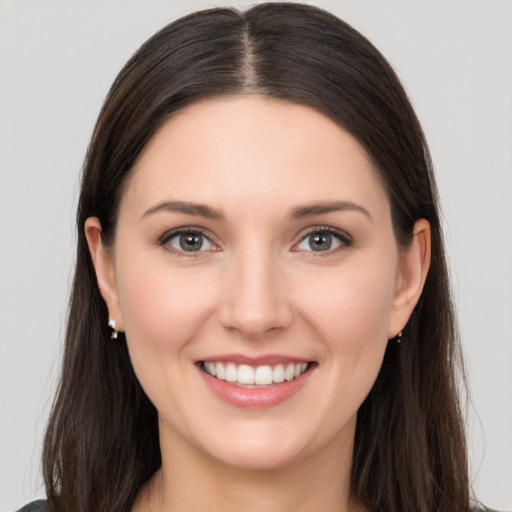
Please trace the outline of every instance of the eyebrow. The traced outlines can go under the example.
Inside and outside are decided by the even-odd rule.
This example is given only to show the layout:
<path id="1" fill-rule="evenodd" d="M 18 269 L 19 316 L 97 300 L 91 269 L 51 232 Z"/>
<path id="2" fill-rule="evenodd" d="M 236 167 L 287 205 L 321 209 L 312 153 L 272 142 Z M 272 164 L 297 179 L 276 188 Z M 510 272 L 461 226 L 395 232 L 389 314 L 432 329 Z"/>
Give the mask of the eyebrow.
<path id="1" fill-rule="evenodd" d="M 158 212 L 163 211 L 175 213 L 181 213 L 205 218 L 213 220 L 224 220 L 224 216 L 221 212 L 201 203 L 195 203 L 183 201 L 163 201 L 151 207 L 142 215 L 141 219 L 142 219 Z"/>
<path id="2" fill-rule="evenodd" d="M 354 211 L 362 213 L 371 221 L 373 222 L 372 216 L 367 209 L 359 205 L 349 201 L 332 201 L 330 202 L 321 202 L 299 207 L 293 209 L 289 217 L 292 220 L 299 220 L 310 217 L 339 211 Z"/>
<path id="3" fill-rule="evenodd" d="M 151 207 L 142 215 L 141 219 L 162 211 L 174 213 L 180 213 L 204 218 L 217 221 L 224 220 L 225 216 L 222 212 L 204 204 L 184 201 L 163 201 Z M 340 211 L 355 211 L 363 213 L 371 221 L 373 221 L 372 217 L 368 210 L 361 206 L 349 201 L 332 201 L 328 202 L 320 202 L 294 208 L 286 219 L 295 221 L 314 216 Z"/>

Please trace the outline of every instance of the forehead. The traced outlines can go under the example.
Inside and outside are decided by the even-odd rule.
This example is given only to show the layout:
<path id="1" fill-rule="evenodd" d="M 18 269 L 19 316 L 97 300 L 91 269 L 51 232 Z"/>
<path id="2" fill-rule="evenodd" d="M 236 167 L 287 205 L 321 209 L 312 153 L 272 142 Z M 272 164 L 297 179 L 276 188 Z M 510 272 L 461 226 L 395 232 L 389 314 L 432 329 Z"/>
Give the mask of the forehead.
<path id="1" fill-rule="evenodd" d="M 227 202 L 250 205 L 257 201 L 259 205 L 285 204 L 288 200 L 301 203 L 314 200 L 381 200 L 386 196 L 376 171 L 365 151 L 353 136 L 324 115 L 309 107 L 284 101 L 253 96 L 237 96 L 211 99 L 196 103 L 177 113 L 160 128 L 146 146 L 135 165 L 125 191 L 131 202 L 153 203 L 163 199 L 163 195 L 178 196 L 169 198 L 206 202 Z"/>

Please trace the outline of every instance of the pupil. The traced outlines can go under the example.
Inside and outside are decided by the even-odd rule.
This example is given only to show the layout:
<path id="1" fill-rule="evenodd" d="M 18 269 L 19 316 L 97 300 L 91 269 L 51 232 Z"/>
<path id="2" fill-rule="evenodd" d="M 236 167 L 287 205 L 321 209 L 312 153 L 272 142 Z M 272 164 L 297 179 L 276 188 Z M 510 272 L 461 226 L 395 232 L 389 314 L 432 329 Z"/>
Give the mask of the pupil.
<path id="1" fill-rule="evenodd" d="M 331 245 L 331 239 L 332 239 L 331 235 L 324 233 L 318 233 L 312 237 L 310 244 L 312 250 L 317 251 L 328 250 Z"/>
<path id="2" fill-rule="evenodd" d="M 201 248 L 202 244 L 202 240 L 201 235 L 195 234 L 184 234 L 180 236 L 180 245 L 183 250 L 190 251 L 197 251 Z"/>

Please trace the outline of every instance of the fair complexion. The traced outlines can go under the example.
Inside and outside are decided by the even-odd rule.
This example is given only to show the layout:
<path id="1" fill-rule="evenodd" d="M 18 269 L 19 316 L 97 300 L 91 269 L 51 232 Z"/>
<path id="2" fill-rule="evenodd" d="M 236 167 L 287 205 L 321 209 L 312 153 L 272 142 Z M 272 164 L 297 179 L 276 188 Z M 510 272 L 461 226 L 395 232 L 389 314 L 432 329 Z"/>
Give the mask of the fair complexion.
<path id="1" fill-rule="evenodd" d="M 99 219 L 88 218 L 85 229 L 101 292 L 118 329 L 124 331 L 134 369 L 144 390 L 158 411 L 163 467 L 140 494 L 134 509 L 179 512 L 187 510 L 344 511 L 358 509 L 349 499 L 349 480 L 357 411 L 377 377 L 388 341 L 404 327 L 421 293 L 430 260 L 430 233 L 427 221 L 416 222 L 411 247 L 401 250 L 394 239 L 388 197 L 370 160 L 354 138 L 329 119 L 308 107 L 252 96 L 205 100 L 175 115 L 152 138 L 135 165 L 123 195 L 113 247 L 106 249 L 101 242 Z M 227 382 L 208 374 L 232 371 L 241 382 L 257 373 L 285 381 L 262 385 Z"/>

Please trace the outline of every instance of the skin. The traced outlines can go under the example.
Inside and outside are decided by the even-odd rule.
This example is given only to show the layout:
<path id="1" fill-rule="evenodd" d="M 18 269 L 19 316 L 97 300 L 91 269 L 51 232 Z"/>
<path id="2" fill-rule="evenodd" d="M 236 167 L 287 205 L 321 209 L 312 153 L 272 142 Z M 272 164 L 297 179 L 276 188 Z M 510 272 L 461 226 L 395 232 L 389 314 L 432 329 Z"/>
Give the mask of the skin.
<path id="1" fill-rule="evenodd" d="M 161 469 L 139 495 L 134 510 L 195 510 L 338 511 L 359 509 L 349 498 L 349 479 L 357 410 L 375 382 L 388 341 L 403 328 L 420 296 L 430 262 L 430 230 L 426 220 L 416 222 L 411 248 L 400 250 L 393 235 L 388 197 L 365 151 L 352 136 L 323 115 L 307 107 L 256 96 L 242 96 L 202 101 L 177 114 L 156 132 L 135 165 L 122 198 L 114 244 L 109 248 L 102 247 L 100 220 L 90 217 L 85 228 L 101 292 L 118 329 L 124 331 L 135 371 L 145 391 L 158 410 L 163 464 Z M 223 354 L 259 355 L 280 354 L 316 362 L 305 384 L 295 395 L 276 406 L 254 410 L 235 407 L 217 398 L 205 383 L 196 362 Z M 204 204 L 221 214 L 223 219 L 161 209 L 146 213 L 166 201 L 183 201 Z M 205 233 L 202 250 L 192 253 L 180 250 L 179 237 L 163 237 L 174 229 L 192 227 Z M 291 214 L 299 207 L 337 201 L 359 206 L 294 218 Z M 313 235 L 326 227 L 339 231 L 328 250 L 313 251 L 310 244 Z"/>

